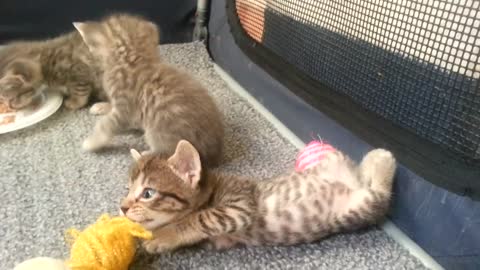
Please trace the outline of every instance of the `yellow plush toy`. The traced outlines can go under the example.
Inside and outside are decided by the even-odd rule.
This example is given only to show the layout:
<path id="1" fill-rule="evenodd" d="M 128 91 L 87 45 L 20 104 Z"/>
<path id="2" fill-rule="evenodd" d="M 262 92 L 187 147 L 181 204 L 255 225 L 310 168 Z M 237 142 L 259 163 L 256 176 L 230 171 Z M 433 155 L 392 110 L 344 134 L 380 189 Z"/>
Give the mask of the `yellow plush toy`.
<path id="1" fill-rule="evenodd" d="M 147 231 L 140 225 L 131 221 L 124 217 L 117 217 L 111 218 L 105 214 L 100 217 L 95 224 L 89 226 L 82 232 L 72 229 L 67 232 L 68 239 L 71 245 L 70 259 L 63 263 L 56 259 L 45 257 L 41 257 L 28 260 L 18 265 L 13 270 L 64 270 L 68 269 L 73 270 L 127 270 L 134 257 L 136 249 L 136 243 L 135 238 L 149 239 L 153 238 L 151 232 Z"/>

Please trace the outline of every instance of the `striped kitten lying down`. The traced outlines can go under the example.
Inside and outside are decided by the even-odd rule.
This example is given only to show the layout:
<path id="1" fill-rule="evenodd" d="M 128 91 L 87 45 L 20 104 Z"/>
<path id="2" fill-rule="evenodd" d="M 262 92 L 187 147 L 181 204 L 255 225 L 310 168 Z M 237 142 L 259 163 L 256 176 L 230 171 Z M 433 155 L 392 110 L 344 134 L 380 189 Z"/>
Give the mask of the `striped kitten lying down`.
<path id="1" fill-rule="evenodd" d="M 121 213 L 136 222 L 153 231 L 155 238 L 143 243 L 149 253 L 160 253 L 206 240 L 215 248 L 220 249 L 232 247 L 237 244 L 256 245 L 288 245 L 315 241 L 334 233 L 354 230 L 380 221 L 388 210 L 394 173 L 396 169 L 396 161 L 390 152 L 379 148 L 369 152 L 358 166 L 338 150 L 330 153 L 317 165 L 301 173 L 295 172 L 268 180 L 259 181 L 203 170 L 197 150 L 188 142 L 182 139 L 178 144 L 174 155 L 167 159 L 151 155 L 142 156 L 135 150 L 130 151 L 136 162 L 132 170 L 129 182 L 129 193 L 121 204 Z"/>

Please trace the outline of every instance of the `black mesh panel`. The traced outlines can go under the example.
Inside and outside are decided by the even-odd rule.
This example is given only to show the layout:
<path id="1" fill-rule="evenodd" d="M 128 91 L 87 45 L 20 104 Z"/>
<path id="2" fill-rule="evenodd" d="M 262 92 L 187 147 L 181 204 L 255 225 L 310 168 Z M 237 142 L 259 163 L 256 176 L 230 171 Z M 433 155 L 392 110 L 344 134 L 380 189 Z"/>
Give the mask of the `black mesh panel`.
<path id="1" fill-rule="evenodd" d="M 386 1 L 274 0 L 266 4 L 262 44 L 310 76 L 333 89 L 349 96 L 362 106 L 436 144 L 455 153 L 465 161 L 477 163 L 480 159 L 480 93 L 479 86 L 480 68 L 478 64 L 480 15 L 478 1 L 458 1 L 454 4 L 443 1 Z"/>

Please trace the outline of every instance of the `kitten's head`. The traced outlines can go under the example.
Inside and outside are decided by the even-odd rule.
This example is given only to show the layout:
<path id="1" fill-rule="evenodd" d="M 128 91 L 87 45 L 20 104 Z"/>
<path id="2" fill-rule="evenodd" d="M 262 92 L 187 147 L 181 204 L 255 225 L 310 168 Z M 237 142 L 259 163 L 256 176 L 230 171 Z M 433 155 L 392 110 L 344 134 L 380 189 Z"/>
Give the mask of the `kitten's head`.
<path id="1" fill-rule="evenodd" d="M 131 154 L 135 160 L 135 164 L 132 168 L 129 181 L 129 193 L 121 202 L 120 213 L 132 220 L 141 224 L 147 229 L 152 230 L 169 223 L 184 216 L 194 209 L 198 195 L 200 191 L 199 184 L 202 172 L 201 164 L 199 154 L 192 144 L 187 141 L 183 140 L 178 143 L 175 153 L 171 157 L 167 159 L 154 155 L 146 155 L 142 156 L 135 150 L 131 150 Z"/>
<path id="2" fill-rule="evenodd" d="M 128 53 L 136 52 L 147 53 L 156 52 L 159 41 L 159 31 L 157 26 L 153 23 L 138 16 L 123 14 L 116 14 L 107 17 L 99 21 L 74 22 L 73 24 L 82 37 L 90 52 L 97 58 L 104 61 L 112 57 L 128 57 Z"/>
<path id="3" fill-rule="evenodd" d="M 17 59 L 6 66 L 0 78 L 0 100 L 6 101 L 11 109 L 21 109 L 26 107 L 38 100 L 42 91 L 41 85 L 42 81 L 42 75 L 39 63 L 35 59 L 31 60 L 23 59 Z"/>

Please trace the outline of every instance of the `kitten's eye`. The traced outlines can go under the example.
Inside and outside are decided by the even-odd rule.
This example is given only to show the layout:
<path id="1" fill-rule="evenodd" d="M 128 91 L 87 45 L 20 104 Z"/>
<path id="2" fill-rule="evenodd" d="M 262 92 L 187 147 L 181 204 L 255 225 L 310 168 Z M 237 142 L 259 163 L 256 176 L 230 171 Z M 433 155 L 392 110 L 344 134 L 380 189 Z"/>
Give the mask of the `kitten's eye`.
<path id="1" fill-rule="evenodd" d="M 149 188 L 145 188 L 142 194 L 142 198 L 146 199 L 150 199 L 151 198 L 155 195 L 156 191 L 153 189 Z"/>

